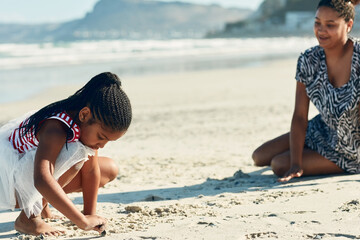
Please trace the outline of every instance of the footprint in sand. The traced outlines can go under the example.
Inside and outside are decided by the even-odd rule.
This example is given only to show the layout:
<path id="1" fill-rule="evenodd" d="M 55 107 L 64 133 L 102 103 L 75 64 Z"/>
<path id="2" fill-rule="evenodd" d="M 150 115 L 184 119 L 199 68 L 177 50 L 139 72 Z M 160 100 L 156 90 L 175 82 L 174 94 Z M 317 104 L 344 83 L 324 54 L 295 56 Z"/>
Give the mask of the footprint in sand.
<path id="1" fill-rule="evenodd" d="M 340 207 L 337 209 L 343 212 L 351 212 L 358 211 L 360 208 L 360 201 L 358 200 L 353 200 L 345 203 Z M 337 212 L 337 210 L 333 211 L 336 212 Z"/>
<path id="2" fill-rule="evenodd" d="M 303 236 L 306 237 L 308 239 L 335 239 L 339 238 L 340 239 L 360 239 L 360 236 L 350 235 L 350 234 L 332 233 L 317 233 L 315 234 Z"/>
<path id="3" fill-rule="evenodd" d="M 278 236 L 276 232 L 261 232 L 259 233 L 252 233 L 245 235 L 246 239 L 247 239 L 251 240 L 249 239 L 265 238 L 278 238 Z"/>

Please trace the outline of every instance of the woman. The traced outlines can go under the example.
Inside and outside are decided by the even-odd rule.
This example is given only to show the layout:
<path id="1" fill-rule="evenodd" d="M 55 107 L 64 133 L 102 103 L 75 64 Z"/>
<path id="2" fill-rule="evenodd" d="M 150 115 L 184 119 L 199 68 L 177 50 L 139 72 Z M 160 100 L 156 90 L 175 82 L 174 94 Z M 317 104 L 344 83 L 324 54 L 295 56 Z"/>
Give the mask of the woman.
<path id="1" fill-rule="evenodd" d="M 352 30 L 355 14 L 355 7 L 360 1 L 356 0 L 347 1 L 341 0 L 320 0 L 315 17 L 314 32 L 319 45 L 309 49 L 299 56 L 296 77 L 297 81 L 295 107 L 292 119 L 290 132 L 276 138 L 265 143 L 255 150 L 253 154 L 253 160 L 257 166 L 271 166 L 275 174 L 279 176 L 279 181 L 283 182 L 304 175 L 313 175 L 343 173 L 343 172 L 356 173 L 360 172 L 359 156 L 358 151 L 360 144 L 359 108 L 360 98 L 360 43 L 356 40 L 348 37 L 348 33 Z M 319 115 L 308 121 L 308 112 L 310 99 L 319 111 Z"/>

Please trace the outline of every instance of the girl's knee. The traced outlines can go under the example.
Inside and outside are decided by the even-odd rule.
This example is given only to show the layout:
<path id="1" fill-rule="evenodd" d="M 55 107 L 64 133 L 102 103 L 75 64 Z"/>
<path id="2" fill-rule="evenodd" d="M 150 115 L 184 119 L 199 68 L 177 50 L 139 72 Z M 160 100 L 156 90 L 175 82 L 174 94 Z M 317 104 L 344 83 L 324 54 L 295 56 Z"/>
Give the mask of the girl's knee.
<path id="1" fill-rule="evenodd" d="M 119 172 L 119 168 L 118 167 L 112 159 L 110 160 L 112 160 L 109 167 L 110 169 L 109 173 L 108 174 L 109 182 L 114 180 L 117 176 Z"/>
<path id="2" fill-rule="evenodd" d="M 119 168 L 118 167 L 115 163 L 113 159 L 105 157 L 102 157 L 101 162 L 102 160 L 101 168 L 100 166 L 101 171 L 102 179 L 104 179 L 103 185 L 114 180 L 117 176 L 119 172 Z"/>

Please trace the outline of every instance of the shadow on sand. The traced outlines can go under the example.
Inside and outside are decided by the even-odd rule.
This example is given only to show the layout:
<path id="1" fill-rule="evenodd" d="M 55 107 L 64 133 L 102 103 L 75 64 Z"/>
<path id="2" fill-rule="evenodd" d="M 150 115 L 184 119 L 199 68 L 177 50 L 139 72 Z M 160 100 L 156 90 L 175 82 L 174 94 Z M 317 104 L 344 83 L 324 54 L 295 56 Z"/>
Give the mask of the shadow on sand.
<path id="1" fill-rule="evenodd" d="M 315 182 L 313 180 L 329 177 L 345 176 L 344 174 L 340 175 L 313 176 L 309 177 L 304 177 L 293 179 L 288 183 L 279 183 L 276 176 L 272 174 L 268 174 L 270 168 L 262 168 L 248 174 L 244 173 L 240 170 L 234 173 L 233 177 L 228 177 L 220 180 L 209 178 L 204 183 L 188 186 L 145 190 L 129 192 L 124 192 L 103 194 L 99 194 L 98 198 L 98 202 L 106 202 L 127 204 L 136 202 L 151 201 L 176 200 L 187 198 L 198 197 L 199 195 L 208 196 L 214 196 L 223 193 L 237 193 L 249 191 L 260 191 L 272 189 L 281 189 L 296 188 L 306 186 L 315 186 L 323 183 Z M 82 197 L 78 197 L 74 199 L 74 203 L 82 203 Z M 350 179 L 346 181 L 358 181 Z"/>
<path id="2" fill-rule="evenodd" d="M 240 170 L 235 172 L 233 176 L 222 179 L 216 179 L 208 178 L 204 183 L 189 186 L 144 190 L 140 191 L 99 194 L 98 198 L 98 202 L 106 202 L 127 204 L 131 203 L 147 201 L 156 201 L 177 200 L 187 198 L 197 197 L 201 195 L 206 196 L 213 196 L 224 193 L 239 193 L 249 191 L 262 191 L 272 189 L 292 189 L 307 186 L 314 186 L 324 184 L 323 181 L 313 181 L 315 180 L 330 177 L 334 178 L 335 177 L 344 176 L 344 174 L 338 175 L 331 175 L 304 177 L 293 179 L 287 184 L 277 182 L 277 177 L 271 173 L 270 168 L 260 168 L 259 170 L 248 173 L 250 174 L 244 173 Z M 0 239 L 5 239 L 16 238 L 17 234 L 6 233 L 13 231 L 15 218 L 10 220 L 12 221 L 0 223 L 0 231 L 6 234 L 4 235 L 0 235 Z M 360 180 L 354 179 L 342 179 L 335 182 L 359 182 Z M 72 201 L 77 204 L 82 204 L 82 197 L 77 197 Z M 93 239 L 98 237 L 92 237 L 86 239 Z"/>

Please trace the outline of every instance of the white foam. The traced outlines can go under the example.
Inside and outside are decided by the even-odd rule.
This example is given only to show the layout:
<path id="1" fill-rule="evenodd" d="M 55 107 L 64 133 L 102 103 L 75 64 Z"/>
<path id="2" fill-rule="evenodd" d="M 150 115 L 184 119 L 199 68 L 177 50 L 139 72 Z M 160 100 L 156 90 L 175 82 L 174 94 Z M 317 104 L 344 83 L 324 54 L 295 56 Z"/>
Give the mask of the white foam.
<path id="1" fill-rule="evenodd" d="M 162 59 L 176 57 L 209 57 L 231 55 L 244 58 L 272 54 L 272 55 L 297 54 L 306 49 L 316 44 L 315 38 L 302 38 L 292 37 L 290 38 L 221 39 L 192 39 L 170 40 L 150 40 L 136 41 L 122 40 L 96 41 L 61 43 L 29 44 L 0 44 L 0 69 L 17 69 L 25 67 L 35 67 L 78 64 L 114 61 L 128 61 Z"/>

